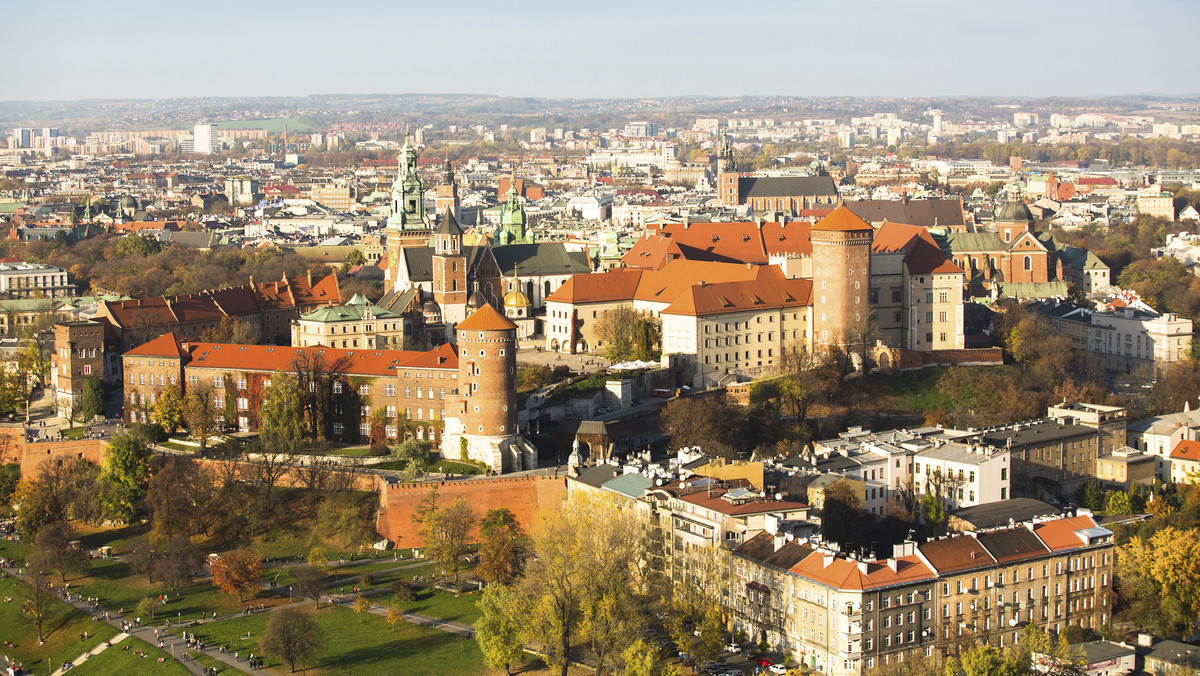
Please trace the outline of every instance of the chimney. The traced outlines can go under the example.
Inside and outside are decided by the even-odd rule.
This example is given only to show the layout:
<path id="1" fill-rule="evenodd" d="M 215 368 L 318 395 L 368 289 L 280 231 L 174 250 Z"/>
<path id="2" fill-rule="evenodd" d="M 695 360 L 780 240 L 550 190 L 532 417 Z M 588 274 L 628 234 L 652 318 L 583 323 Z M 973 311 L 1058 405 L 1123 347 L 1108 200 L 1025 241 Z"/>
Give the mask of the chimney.
<path id="1" fill-rule="evenodd" d="M 823 555 L 823 567 L 829 567 L 837 559 L 836 555 L 830 552 Z"/>
<path id="2" fill-rule="evenodd" d="M 868 562 L 863 560 L 858 560 L 856 564 L 860 572 L 864 575 L 868 573 Z"/>
<path id="3" fill-rule="evenodd" d="M 897 559 L 893 558 L 887 558 L 887 564 L 888 568 L 894 573 L 898 572 L 898 563 Z"/>
<path id="4" fill-rule="evenodd" d="M 773 536 L 773 541 L 774 551 L 778 551 L 787 543 L 787 539 L 785 534 L 780 533 Z"/>
<path id="5" fill-rule="evenodd" d="M 310 290 L 311 290 L 312 286 L 312 274 L 311 269 L 306 270 L 307 283 Z"/>

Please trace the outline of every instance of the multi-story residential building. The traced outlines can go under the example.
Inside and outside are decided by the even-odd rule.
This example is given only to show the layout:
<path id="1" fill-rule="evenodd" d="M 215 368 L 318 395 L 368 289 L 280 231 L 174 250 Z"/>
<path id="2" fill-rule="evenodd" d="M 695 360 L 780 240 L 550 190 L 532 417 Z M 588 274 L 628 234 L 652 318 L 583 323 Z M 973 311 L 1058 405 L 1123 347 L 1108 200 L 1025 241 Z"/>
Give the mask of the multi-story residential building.
<path id="1" fill-rule="evenodd" d="M 1170 455 L 1170 481 L 1179 484 L 1193 484 L 1200 483 L 1200 441 L 1182 440 L 1176 444 Z"/>
<path id="2" fill-rule="evenodd" d="M 1148 486 L 1155 481 L 1155 457 L 1138 450 L 1125 446 L 1097 456 L 1095 476 L 1103 489 L 1127 490 L 1136 485 Z"/>
<path id="3" fill-rule="evenodd" d="M 1160 315 L 1125 307 L 1111 312 L 1096 312 L 1091 315 L 1089 349 L 1101 357 L 1108 372 L 1116 374 L 1152 373 L 1186 357 L 1191 346 L 1193 323 L 1172 313 Z"/>
<path id="4" fill-rule="evenodd" d="M 363 296 L 357 294 L 343 305 L 323 307 L 292 321 L 291 345 L 299 347 L 322 345 L 351 349 L 402 349 L 405 337 L 413 334 L 410 319 L 386 309 L 373 305 Z"/>
<path id="5" fill-rule="evenodd" d="M 1176 217 L 1173 193 L 1152 191 L 1140 193 L 1137 198 L 1137 206 L 1139 213 L 1174 221 Z"/>
<path id="6" fill-rule="evenodd" d="M 220 151 L 220 142 L 218 138 L 218 127 L 214 124 L 200 124 L 194 126 L 193 131 L 191 152 L 202 154 L 211 154 Z"/>
<path id="7" fill-rule="evenodd" d="M 1200 440 L 1200 410 L 1186 410 L 1182 412 L 1147 418 L 1130 423 L 1127 428 L 1128 444 L 1131 448 L 1140 450 L 1154 458 L 1154 477 L 1162 481 L 1169 481 L 1171 475 L 1170 454 L 1180 442 L 1186 440 L 1195 441 Z"/>
<path id="8" fill-rule="evenodd" d="M 55 298 L 76 296 L 75 286 L 69 280 L 67 271 L 57 267 L 39 263 L 6 262 L 0 264 L 0 293 L 12 298 L 31 298 L 36 297 Z"/>
<path id="9" fill-rule="evenodd" d="M 762 532 L 732 551 L 731 574 L 725 599 L 735 629 L 810 668 L 829 674 L 853 674 L 920 656 L 942 659 L 980 641 L 1000 648 L 1018 641 L 1025 624 L 1035 623 L 1059 632 L 1068 626 L 1099 627 L 1109 622 L 1114 561 L 1112 533 L 1085 516 L 1044 519 L 914 544 L 897 545 L 894 556 L 884 560 L 862 560 L 842 555 L 815 542 L 792 539 L 778 529 Z"/>
<path id="10" fill-rule="evenodd" d="M 917 452 L 912 458 L 914 486 L 920 493 L 935 493 L 952 509 L 1008 499 L 1010 495 L 1010 454 L 1008 449 L 950 442 Z"/>
<path id="11" fill-rule="evenodd" d="M 1071 495 L 1082 483 L 1095 477 L 1096 460 L 1100 453 L 1102 435 L 1097 429 L 1077 422 L 1072 416 L 1062 416 L 1004 425 L 976 431 L 971 437 L 988 446 L 1006 450 L 1010 453 L 1012 470 L 1011 497 L 1041 497 L 1045 495 L 1064 497 Z"/>
<path id="12" fill-rule="evenodd" d="M 352 187 L 343 185 L 314 185 L 309 190 L 309 198 L 318 203 L 334 211 L 347 212 L 351 210 L 357 202 L 355 192 Z"/>

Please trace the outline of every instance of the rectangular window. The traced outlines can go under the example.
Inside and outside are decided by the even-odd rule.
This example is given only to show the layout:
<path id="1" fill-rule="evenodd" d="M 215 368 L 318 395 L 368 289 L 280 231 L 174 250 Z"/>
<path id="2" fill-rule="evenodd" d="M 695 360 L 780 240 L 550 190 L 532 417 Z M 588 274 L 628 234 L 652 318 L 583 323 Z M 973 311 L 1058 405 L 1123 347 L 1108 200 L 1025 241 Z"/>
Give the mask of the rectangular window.
<path id="1" fill-rule="evenodd" d="M 358 394 L 364 396 L 369 396 L 370 392 L 370 386 L 366 384 L 363 384 L 358 387 Z"/>

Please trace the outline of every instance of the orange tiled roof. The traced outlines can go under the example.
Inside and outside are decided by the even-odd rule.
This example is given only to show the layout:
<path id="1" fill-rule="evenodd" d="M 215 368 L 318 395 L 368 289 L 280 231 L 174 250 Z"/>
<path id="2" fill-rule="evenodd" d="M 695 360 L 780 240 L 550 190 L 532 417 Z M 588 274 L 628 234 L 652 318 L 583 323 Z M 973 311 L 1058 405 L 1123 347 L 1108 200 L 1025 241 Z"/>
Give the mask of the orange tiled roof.
<path id="1" fill-rule="evenodd" d="M 1200 462 L 1200 441 L 1181 440 L 1171 452 L 1170 457 L 1173 460 L 1186 460 Z"/>
<path id="2" fill-rule="evenodd" d="M 545 299 L 549 302 L 583 303 L 625 300 L 632 298 L 644 271 L 637 269 L 615 269 L 603 273 L 572 275 L 556 290 Z"/>
<path id="3" fill-rule="evenodd" d="M 693 285 L 687 289 L 661 313 L 696 316 L 787 307 L 803 307 L 811 304 L 812 280 L 787 279 L 777 266 L 760 266 L 761 273 L 753 280 L 726 282 L 714 284 Z"/>
<path id="4" fill-rule="evenodd" d="M 972 537 L 966 536 L 957 536 L 938 540 L 932 540 L 920 545 L 919 550 L 926 561 L 940 572 L 952 572 L 993 565 L 995 560 L 982 544 Z"/>
<path id="5" fill-rule="evenodd" d="M 840 206 L 812 226 L 812 230 L 829 231 L 853 231 L 872 230 L 872 226 L 845 206 Z"/>
<path id="6" fill-rule="evenodd" d="M 1086 515 L 1048 521 L 1033 525 L 1034 534 L 1038 536 L 1047 547 L 1054 551 L 1060 551 L 1084 546 L 1086 543 L 1076 531 L 1086 528 L 1092 528 L 1098 524 L 1090 517 Z"/>
<path id="7" fill-rule="evenodd" d="M 660 270 L 643 272 L 632 298 L 649 302 L 672 303 L 684 292 L 692 286 L 701 282 L 712 284 L 725 282 L 754 280 L 764 273 L 766 266 L 744 264 L 686 260 L 675 260 Z"/>
<path id="8" fill-rule="evenodd" d="M 496 331 L 517 329 L 516 324 L 502 314 L 489 304 L 486 303 L 461 322 L 456 325 L 456 330 L 477 331 Z"/>
<path id="9" fill-rule="evenodd" d="M 937 575 L 916 556 L 906 556 L 895 559 L 895 571 L 886 561 L 868 562 L 853 561 L 839 556 L 834 558 L 826 566 L 827 556 L 818 551 L 815 555 L 810 555 L 792 568 L 790 572 L 814 581 L 839 589 L 863 590 L 885 587 L 927 579 L 935 579 Z"/>
<path id="10" fill-rule="evenodd" d="M 297 358 L 305 354 L 323 353 L 328 364 L 343 358 L 348 360 L 347 375 L 379 376 L 395 375 L 397 368 L 421 368 L 457 370 L 458 359 L 453 347 L 447 344 L 428 351 L 364 350 L 337 349 L 325 346 L 295 347 L 283 347 L 191 342 L 174 333 L 167 333 L 128 352 L 125 356 L 186 356 L 190 367 L 195 367 L 252 372 L 292 371 Z"/>

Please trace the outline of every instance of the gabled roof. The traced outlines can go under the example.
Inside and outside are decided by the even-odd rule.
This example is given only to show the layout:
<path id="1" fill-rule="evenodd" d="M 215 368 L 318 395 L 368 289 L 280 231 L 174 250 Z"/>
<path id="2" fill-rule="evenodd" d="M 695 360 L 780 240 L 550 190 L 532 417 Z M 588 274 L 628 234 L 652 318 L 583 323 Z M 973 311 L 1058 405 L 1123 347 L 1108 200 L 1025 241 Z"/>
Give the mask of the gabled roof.
<path id="1" fill-rule="evenodd" d="M 845 202 L 844 205 L 863 220 L 873 223 L 879 223 L 887 221 L 917 225 L 923 227 L 946 227 L 965 226 L 965 218 L 961 200 L 954 198 L 938 199 L 890 200 L 858 200 Z"/>
<path id="2" fill-rule="evenodd" d="M 516 324 L 504 316 L 491 305 L 486 303 L 461 322 L 456 325 L 456 330 L 467 331 L 489 331 L 512 330 L 517 328 Z"/>
<path id="3" fill-rule="evenodd" d="M 738 182 L 740 203 L 745 203 L 748 199 L 774 197 L 819 196 L 826 197 L 836 197 L 838 193 L 836 185 L 830 176 L 795 176 L 793 177 L 743 177 Z"/>
<path id="4" fill-rule="evenodd" d="M 895 223 L 885 223 L 876 231 L 872 244 L 873 253 L 905 252 L 905 263 L 910 273 L 923 274 L 965 274 L 965 272 L 946 257 L 928 230 L 922 227 Z"/>
<path id="5" fill-rule="evenodd" d="M 545 300 L 550 302 L 579 303 L 605 302 L 632 299 L 644 271 L 637 269 L 615 269 L 604 273 L 581 275 L 575 275 L 569 278 Z"/>
<path id="6" fill-rule="evenodd" d="M 178 358 L 185 353 L 180 347 L 180 342 L 185 338 L 173 332 L 168 332 L 127 352 L 122 356 L 149 356 Z"/>
<path id="7" fill-rule="evenodd" d="M 948 248 L 952 254 L 976 252 L 1003 252 L 1008 248 L 1008 244 L 1004 243 L 998 234 L 991 232 L 981 232 L 969 233 L 953 232 L 947 234 L 946 239 Z"/>
<path id="8" fill-rule="evenodd" d="M 541 243 L 500 245 L 492 247 L 492 253 L 501 272 L 505 277 L 518 276 L 540 276 L 591 273 L 591 267 L 584 252 L 569 252 L 562 242 L 539 242 Z"/>
<path id="9" fill-rule="evenodd" d="M 447 344 L 428 351 L 364 350 L 337 349 L 324 346 L 299 347 L 282 347 L 190 342 L 176 336 L 184 353 L 189 359 L 188 366 L 250 372 L 294 371 L 296 360 L 306 354 L 321 354 L 329 365 L 344 360 L 345 374 L 364 376 L 395 376 L 398 369 L 419 368 L 457 370 L 458 359 L 453 347 Z"/>
<path id="10" fill-rule="evenodd" d="M 737 556 L 756 561 L 772 567 L 788 571 L 816 551 L 813 547 L 807 544 L 803 544 L 796 540 L 789 540 L 776 550 L 774 535 L 764 531 L 748 540 L 734 551 Z"/>
<path id="11" fill-rule="evenodd" d="M 661 270 L 643 272 L 633 298 L 637 300 L 670 304 L 692 286 L 703 282 L 707 284 L 734 281 L 745 281 L 757 279 L 769 267 L 756 265 L 683 260 L 675 260 Z"/>
<path id="12" fill-rule="evenodd" d="M 839 556 L 829 559 L 829 555 L 818 552 L 817 555 L 807 557 L 798 564 L 792 567 L 791 572 L 819 583 L 839 589 L 856 590 L 867 590 L 936 579 L 936 573 L 915 556 L 906 556 L 894 559 L 895 570 L 886 562 L 866 562 L 850 560 Z"/>
<path id="13" fill-rule="evenodd" d="M 998 563 L 1006 563 L 1033 557 L 1048 553 L 1049 549 L 1031 532 L 1025 528 L 1011 528 L 993 532 L 978 534 L 978 540 L 989 552 Z"/>
<path id="14" fill-rule="evenodd" d="M 1181 440 L 1171 452 L 1170 456 L 1171 460 L 1183 460 L 1196 462 L 1200 462 L 1200 441 Z"/>
<path id="15" fill-rule="evenodd" d="M 414 282 L 431 282 L 433 277 L 432 254 L 434 250 L 430 247 L 403 247 L 400 251 L 409 279 Z"/>
<path id="16" fill-rule="evenodd" d="M 918 547 L 923 557 L 940 573 L 954 572 L 990 566 L 996 562 L 994 558 L 975 538 L 968 536 L 957 536 L 943 539 L 927 541 Z"/>
<path id="17" fill-rule="evenodd" d="M 1056 552 L 1083 547 L 1088 544 L 1085 536 L 1080 534 L 1080 531 L 1097 527 L 1096 522 L 1089 516 L 1080 516 L 1048 521 L 1033 525 L 1033 531 L 1049 549 Z M 1111 536 L 1111 532 L 1107 533 Z"/>
<path id="18" fill-rule="evenodd" d="M 812 280 L 796 279 L 787 279 L 777 266 L 760 266 L 761 273 L 753 280 L 724 282 L 713 284 L 694 284 L 684 290 L 666 309 L 662 310 L 663 314 L 698 316 L 735 312 L 807 306 L 811 304 Z"/>

